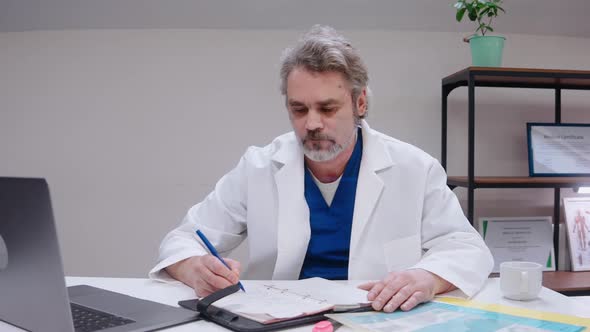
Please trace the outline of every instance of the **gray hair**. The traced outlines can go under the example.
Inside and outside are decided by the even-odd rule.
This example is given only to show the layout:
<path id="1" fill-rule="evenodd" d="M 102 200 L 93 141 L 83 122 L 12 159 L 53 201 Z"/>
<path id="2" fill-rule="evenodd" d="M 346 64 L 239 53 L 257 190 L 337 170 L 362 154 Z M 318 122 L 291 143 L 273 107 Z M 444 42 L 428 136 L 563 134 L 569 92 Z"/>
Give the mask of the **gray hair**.
<path id="1" fill-rule="evenodd" d="M 281 68 L 280 72 L 281 84 L 280 88 L 282 94 L 286 96 L 287 88 L 287 79 L 292 70 L 298 67 L 302 67 L 311 72 L 327 72 L 332 71 L 341 73 L 351 85 L 351 91 L 352 99 L 355 104 L 363 89 L 367 88 L 367 100 L 366 107 L 368 111 L 369 103 L 370 91 L 368 87 L 368 71 L 359 54 L 356 49 L 352 47 L 350 43 L 334 29 L 328 26 L 314 25 L 297 43 L 294 47 L 286 49 L 283 53 L 281 60 Z M 361 118 L 365 117 L 367 113 L 366 111 Z"/>

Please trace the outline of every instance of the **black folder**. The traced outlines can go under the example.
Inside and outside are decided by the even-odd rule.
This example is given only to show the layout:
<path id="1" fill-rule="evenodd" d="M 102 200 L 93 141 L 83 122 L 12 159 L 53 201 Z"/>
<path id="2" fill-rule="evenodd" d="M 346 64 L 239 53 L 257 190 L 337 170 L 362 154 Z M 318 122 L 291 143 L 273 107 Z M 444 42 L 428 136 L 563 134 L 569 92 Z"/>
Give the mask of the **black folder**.
<path id="1" fill-rule="evenodd" d="M 194 299 L 177 302 L 180 306 L 191 310 L 199 312 L 200 318 L 213 322 L 233 331 L 260 332 L 272 331 L 314 323 L 323 320 L 328 319 L 323 315 L 335 312 L 332 310 L 312 315 L 304 316 L 272 323 L 264 324 L 242 316 L 221 308 L 215 307 L 212 303 L 226 296 L 234 293 L 240 290 L 239 284 L 237 284 L 215 292 L 208 296 L 201 299 Z M 354 312 L 371 311 L 372 307 L 368 306 L 345 311 L 348 312 Z"/>

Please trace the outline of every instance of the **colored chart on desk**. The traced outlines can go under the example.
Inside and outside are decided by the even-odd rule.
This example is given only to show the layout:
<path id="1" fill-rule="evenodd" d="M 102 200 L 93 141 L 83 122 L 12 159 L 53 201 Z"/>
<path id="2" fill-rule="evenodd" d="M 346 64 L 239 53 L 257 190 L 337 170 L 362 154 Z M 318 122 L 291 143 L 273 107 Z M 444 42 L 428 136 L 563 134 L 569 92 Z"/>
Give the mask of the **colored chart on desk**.
<path id="1" fill-rule="evenodd" d="M 339 314 L 327 315 L 327 316 L 345 325 L 355 329 L 380 332 L 391 331 L 418 331 L 422 332 L 457 331 L 490 332 L 499 331 L 505 332 L 512 331 L 532 332 L 553 331 L 572 332 L 585 331 L 585 326 L 539 319 L 516 316 L 503 313 L 480 309 L 453 305 L 445 303 L 431 302 L 419 306 L 407 312 L 397 310 L 392 313 L 376 312 Z"/>

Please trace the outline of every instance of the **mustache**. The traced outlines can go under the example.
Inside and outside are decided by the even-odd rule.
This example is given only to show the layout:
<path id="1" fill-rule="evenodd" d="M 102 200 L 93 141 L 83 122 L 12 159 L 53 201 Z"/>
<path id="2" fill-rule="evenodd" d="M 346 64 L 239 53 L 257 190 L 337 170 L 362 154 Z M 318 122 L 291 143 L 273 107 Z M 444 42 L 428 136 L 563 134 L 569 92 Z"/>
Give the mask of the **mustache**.
<path id="1" fill-rule="evenodd" d="M 322 134 L 321 132 L 317 131 L 308 131 L 305 137 L 302 139 L 303 143 L 304 143 L 310 140 L 320 140 L 335 141 L 334 138 L 328 135 Z"/>

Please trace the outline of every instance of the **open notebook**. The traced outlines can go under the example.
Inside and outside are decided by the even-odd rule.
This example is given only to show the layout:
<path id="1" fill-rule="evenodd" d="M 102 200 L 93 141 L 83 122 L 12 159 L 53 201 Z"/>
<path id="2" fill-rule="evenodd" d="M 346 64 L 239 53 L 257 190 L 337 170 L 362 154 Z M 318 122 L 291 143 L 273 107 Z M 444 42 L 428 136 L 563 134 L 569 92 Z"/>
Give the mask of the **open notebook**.
<path id="1" fill-rule="evenodd" d="M 367 292 L 358 288 L 320 278 L 311 278 L 302 280 L 242 281 L 247 292 L 238 291 L 213 303 L 214 306 L 223 309 L 264 324 L 268 324 L 333 310 L 334 312 L 351 310 L 371 305 L 367 298 Z"/>

